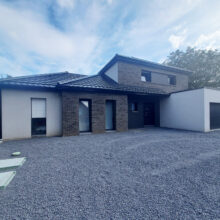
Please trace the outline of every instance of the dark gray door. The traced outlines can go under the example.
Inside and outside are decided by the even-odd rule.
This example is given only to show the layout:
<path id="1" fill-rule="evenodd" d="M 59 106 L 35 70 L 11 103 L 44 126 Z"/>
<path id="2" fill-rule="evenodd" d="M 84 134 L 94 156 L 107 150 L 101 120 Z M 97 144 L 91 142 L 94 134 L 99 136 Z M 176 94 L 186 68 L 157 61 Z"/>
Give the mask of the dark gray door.
<path id="1" fill-rule="evenodd" d="M 155 107 L 154 103 L 145 103 L 144 106 L 144 125 L 155 125 Z"/>
<path id="2" fill-rule="evenodd" d="M 210 129 L 216 129 L 220 128 L 220 103 L 210 103 Z"/>
<path id="3" fill-rule="evenodd" d="M 90 100 L 80 100 L 79 103 L 79 131 L 82 132 L 89 132 L 91 127 L 90 113 L 91 109 L 90 111 L 91 106 L 90 104 Z"/>

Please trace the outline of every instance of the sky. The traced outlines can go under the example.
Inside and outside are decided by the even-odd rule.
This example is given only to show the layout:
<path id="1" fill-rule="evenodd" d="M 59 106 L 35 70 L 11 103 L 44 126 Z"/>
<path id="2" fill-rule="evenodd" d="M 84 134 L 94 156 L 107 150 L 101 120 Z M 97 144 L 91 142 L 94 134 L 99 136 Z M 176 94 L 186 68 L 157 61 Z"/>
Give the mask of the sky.
<path id="1" fill-rule="evenodd" d="M 220 0 L 214 0 L 113 0 L 39 0 L 35 1 L 25 0 L 0 0 L 0 74 L 8 74 L 14 76 L 37 74 L 67 71 L 74 73 L 87 74 L 96 74 L 116 53 L 118 54 L 140 58 L 156 62 L 163 62 L 169 54 L 177 49 L 185 50 L 188 46 L 205 49 L 220 49 Z"/>

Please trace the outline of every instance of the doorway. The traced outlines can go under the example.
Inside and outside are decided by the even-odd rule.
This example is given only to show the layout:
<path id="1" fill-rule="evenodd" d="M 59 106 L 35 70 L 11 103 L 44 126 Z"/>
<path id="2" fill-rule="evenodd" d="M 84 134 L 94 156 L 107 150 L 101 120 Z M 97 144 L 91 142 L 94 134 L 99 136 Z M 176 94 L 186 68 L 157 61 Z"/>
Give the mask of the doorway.
<path id="1" fill-rule="evenodd" d="M 108 130 L 115 130 L 115 101 L 111 100 L 107 100 L 105 106 L 105 129 Z"/>
<path id="2" fill-rule="evenodd" d="M 37 135 L 46 135 L 46 99 L 44 98 L 32 98 L 31 101 L 31 109 L 32 115 L 31 128 L 32 136 Z"/>
<path id="3" fill-rule="evenodd" d="M 155 125 L 155 104 L 153 103 L 144 103 L 144 125 Z"/>

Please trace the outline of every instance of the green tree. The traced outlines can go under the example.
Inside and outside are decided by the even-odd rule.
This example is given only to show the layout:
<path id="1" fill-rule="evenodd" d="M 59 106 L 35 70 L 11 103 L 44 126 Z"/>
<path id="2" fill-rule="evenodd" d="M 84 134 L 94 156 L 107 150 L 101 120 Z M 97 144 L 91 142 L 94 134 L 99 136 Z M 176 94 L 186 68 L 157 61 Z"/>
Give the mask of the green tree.
<path id="1" fill-rule="evenodd" d="M 205 87 L 220 87 L 220 51 L 216 50 L 205 50 L 188 47 L 185 51 L 177 50 L 171 53 L 165 61 L 164 64 L 173 66 L 187 69 L 193 71 L 193 73 L 189 78 L 189 88 L 191 89 L 195 89 Z"/>

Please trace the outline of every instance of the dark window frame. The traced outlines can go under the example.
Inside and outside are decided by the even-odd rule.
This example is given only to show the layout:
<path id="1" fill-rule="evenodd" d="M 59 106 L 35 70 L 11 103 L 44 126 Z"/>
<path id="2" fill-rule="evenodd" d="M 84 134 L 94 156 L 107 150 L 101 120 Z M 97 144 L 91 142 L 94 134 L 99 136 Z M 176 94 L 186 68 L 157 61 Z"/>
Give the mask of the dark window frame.
<path id="1" fill-rule="evenodd" d="M 151 71 L 143 70 L 141 72 L 141 81 L 146 82 L 152 82 L 152 72 Z M 142 77 L 146 78 L 144 79 L 146 80 L 142 80 Z"/>
<path id="2" fill-rule="evenodd" d="M 169 85 L 176 85 L 176 76 L 174 75 L 168 75 L 168 81 Z"/>
<path id="3" fill-rule="evenodd" d="M 31 97 L 31 136 L 46 136 L 47 134 L 47 98 L 43 98 Z M 45 100 L 45 118 L 32 118 L 32 100 L 35 100 L 33 99 L 38 99 Z M 37 120 L 35 119 L 39 119 L 39 121 L 45 119 L 45 133 L 41 134 L 40 133 L 38 134 L 33 134 L 33 124 L 34 126 L 33 120 Z"/>

